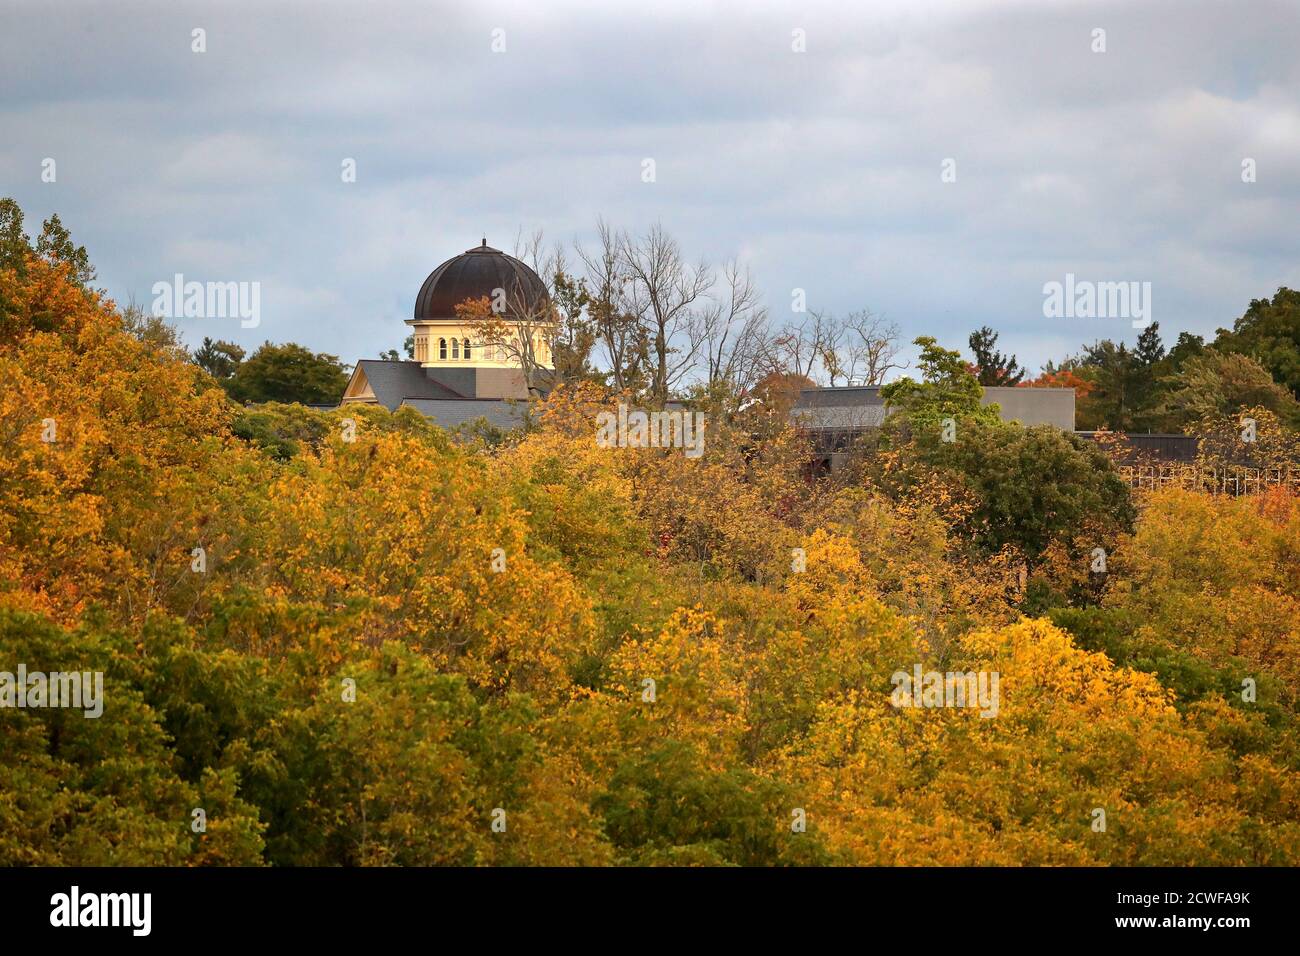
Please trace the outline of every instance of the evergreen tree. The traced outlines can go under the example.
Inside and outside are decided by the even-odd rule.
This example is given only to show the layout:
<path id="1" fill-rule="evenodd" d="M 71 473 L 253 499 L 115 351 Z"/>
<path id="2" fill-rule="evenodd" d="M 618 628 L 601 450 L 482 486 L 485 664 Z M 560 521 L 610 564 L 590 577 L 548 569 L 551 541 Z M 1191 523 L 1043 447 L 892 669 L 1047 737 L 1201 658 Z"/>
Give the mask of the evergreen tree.
<path id="1" fill-rule="evenodd" d="M 192 358 L 195 363 L 219 381 L 227 380 L 233 377 L 246 354 L 243 348 L 233 343 L 222 340 L 213 341 L 210 337 L 205 337 L 200 347 L 194 351 Z"/>
<path id="2" fill-rule="evenodd" d="M 1024 378 L 1025 370 L 1017 365 L 1016 355 L 1005 356 L 995 348 L 999 334 L 987 326 L 971 334 L 968 341 L 975 358 L 975 362 L 979 384 L 983 386 L 1014 386 Z"/>

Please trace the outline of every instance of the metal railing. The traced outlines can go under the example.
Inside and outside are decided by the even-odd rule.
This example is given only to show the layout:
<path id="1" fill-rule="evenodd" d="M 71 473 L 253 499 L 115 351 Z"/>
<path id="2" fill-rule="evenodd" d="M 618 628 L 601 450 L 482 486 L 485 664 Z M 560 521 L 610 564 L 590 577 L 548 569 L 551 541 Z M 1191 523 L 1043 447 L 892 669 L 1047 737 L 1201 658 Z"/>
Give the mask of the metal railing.
<path id="1" fill-rule="evenodd" d="M 1133 489 L 1153 489 L 1173 486 L 1182 488 L 1232 496 L 1257 494 L 1275 487 L 1284 487 L 1293 493 L 1300 494 L 1300 471 L 1285 467 L 1209 466 L 1192 463 L 1152 464 L 1121 464 L 1117 470 Z"/>

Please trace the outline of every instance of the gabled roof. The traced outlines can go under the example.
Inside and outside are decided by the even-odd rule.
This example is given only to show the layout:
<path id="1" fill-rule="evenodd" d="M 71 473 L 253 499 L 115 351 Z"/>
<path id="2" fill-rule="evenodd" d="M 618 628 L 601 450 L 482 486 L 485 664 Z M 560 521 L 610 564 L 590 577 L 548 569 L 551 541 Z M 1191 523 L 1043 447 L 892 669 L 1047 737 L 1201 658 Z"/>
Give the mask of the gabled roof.
<path id="1" fill-rule="evenodd" d="M 464 400 L 465 396 L 430 377 L 420 363 L 412 361 L 359 360 L 353 375 L 363 374 L 378 403 L 393 411 L 407 399 L 436 400 Z"/>
<path id="2" fill-rule="evenodd" d="M 510 401 L 494 399 L 431 400 L 426 399 L 407 399 L 401 404 L 413 408 L 441 427 L 450 430 L 467 423 L 483 418 L 496 427 L 508 430 L 522 426 L 527 416 L 527 403 L 522 401 Z"/>

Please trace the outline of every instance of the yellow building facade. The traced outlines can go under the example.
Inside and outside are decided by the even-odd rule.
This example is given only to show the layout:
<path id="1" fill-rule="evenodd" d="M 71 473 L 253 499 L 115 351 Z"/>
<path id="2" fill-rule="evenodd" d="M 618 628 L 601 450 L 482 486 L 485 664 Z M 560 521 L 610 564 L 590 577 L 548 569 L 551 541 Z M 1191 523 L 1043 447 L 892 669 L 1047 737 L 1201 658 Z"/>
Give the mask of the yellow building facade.
<path id="1" fill-rule="evenodd" d="M 527 399 L 545 386 L 546 372 L 554 367 L 549 339 L 552 310 L 546 286 L 529 265 L 488 245 L 484 243 L 442 263 L 426 279 L 418 292 L 412 318 L 405 321 L 412 331 L 413 359 L 405 361 L 363 360 L 357 363 L 342 403 L 373 403 L 392 408 L 412 404 L 431 416 L 457 411 L 450 403 L 481 402 Z M 500 320 L 501 342 L 484 341 L 479 329 L 459 316 L 458 307 L 485 298 Z M 517 336 L 528 335 L 530 343 L 532 382 L 525 374 Z"/>

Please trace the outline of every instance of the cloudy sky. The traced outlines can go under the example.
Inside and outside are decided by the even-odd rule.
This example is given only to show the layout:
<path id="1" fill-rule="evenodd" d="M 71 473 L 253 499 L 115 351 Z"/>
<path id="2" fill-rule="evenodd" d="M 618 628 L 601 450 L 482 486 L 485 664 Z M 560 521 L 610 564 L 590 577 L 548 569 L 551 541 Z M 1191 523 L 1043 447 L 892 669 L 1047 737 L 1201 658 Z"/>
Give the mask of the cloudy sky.
<path id="1" fill-rule="evenodd" d="M 243 330 L 235 319 L 179 320 L 187 340 L 296 341 L 352 361 L 401 344 L 419 285 L 435 265 L 481 240 L 510 251 L 522 230 L 569 243 L 590 241 L 597 216 L 635 231 L 659 220 L 692 257 L 747 262 L 776 321 L 789 319 L 792 289 L 805 288 L 809 307 L 839 312 L 868 308 L 898 323 L 907 339 L 926 333 L 963 349 L 969 330 L 988 323 L 1031 369 L 1101 337 L 1134 338 L 1126 319 L 1045 319 L 1043 285 L 1071 273 L 1090 281 L 1150 281 L 1154 316 L 1169 343 L 1184 329 L 1208 335 L 1240 314 L 1251 299 L 1300 282 L 1300 2 L 992 2 L 761 3 L 656 2 L 163 3 L 0 0 L 0 192 L 21 202 L 33 231 L 55 211 L 88 248 L 102 284 L 118 301 L 152 302 L 151 285 L 168 278 L 261 282 L 261 327 Z M 342 182 L 341 163 L 356 159 L 357 182 Z M 206 53 L 192 52 L 193 29 L 206 30 Z M 41 181 L 44 159 L 56 160 L 56 182 Z M 1242 182 L 1243 160 L 1254 159 L 1257 182 Z M 656 181 L 642 182 L 643 159 L 654 158 Z M 942 182 L 943 160 L 955 160 L 956 182 Z M 1094 29 L 1105 30 L 1105 53 L 1094 52 Z M 795 52 L 794 30 L 806 35 L 806 52 Z"/>

